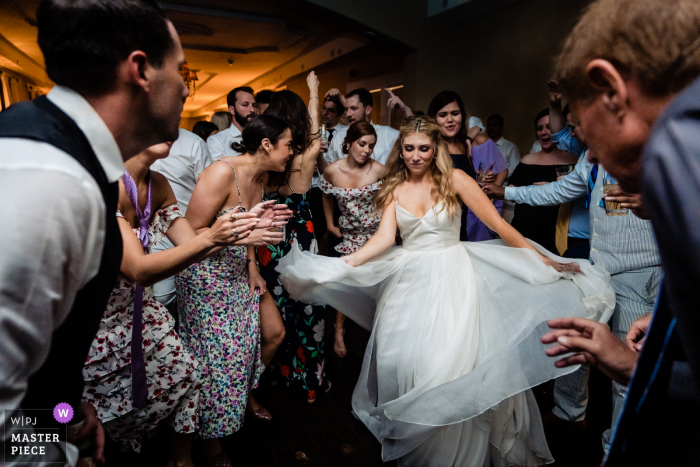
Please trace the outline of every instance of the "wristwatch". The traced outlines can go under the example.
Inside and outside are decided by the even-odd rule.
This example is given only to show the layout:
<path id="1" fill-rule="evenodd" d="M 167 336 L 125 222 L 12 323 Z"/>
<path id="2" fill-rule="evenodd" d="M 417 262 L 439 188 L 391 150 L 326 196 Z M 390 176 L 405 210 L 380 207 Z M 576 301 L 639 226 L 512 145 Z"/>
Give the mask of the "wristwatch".
<path id="1" fill-rule="evenodd" d="M 247 267 L 249 264 L 250 263 L 254 263 L 258 271 L 260 270 L 259 263 L 256 258 L 255 260 L 252 259 L 247 259 L 246 264 Z"/>

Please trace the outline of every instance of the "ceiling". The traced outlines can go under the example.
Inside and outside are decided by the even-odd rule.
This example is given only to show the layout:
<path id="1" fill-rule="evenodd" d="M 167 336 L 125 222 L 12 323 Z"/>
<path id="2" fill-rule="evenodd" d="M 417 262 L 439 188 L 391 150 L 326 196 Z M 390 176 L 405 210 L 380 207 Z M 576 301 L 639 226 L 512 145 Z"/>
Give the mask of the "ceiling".
<path id="1" fill-rule="evenodd" d="M 184 111 L 187 116 L 203 115 L 225 107 L 225 95 L 235 86 L 250 85 L 256 90 L 280 88 L 291 77 L 377 41 L 375 34 L 340 21 L 329 21 L 327 11 L 309 6 L 305 1 L 285 0 L 169 0 L 161 4 L 178 31 L 191 70 L 197 70 L 199 80 L 193 97 L 187 100 Z M 35 12 L 40 0 L 1 0 L 0 5 L 0 66 L 27 76 L 38 85 L 49 88 L 51 84 L 43 69 L 43 58 L 36 41 Z"/>

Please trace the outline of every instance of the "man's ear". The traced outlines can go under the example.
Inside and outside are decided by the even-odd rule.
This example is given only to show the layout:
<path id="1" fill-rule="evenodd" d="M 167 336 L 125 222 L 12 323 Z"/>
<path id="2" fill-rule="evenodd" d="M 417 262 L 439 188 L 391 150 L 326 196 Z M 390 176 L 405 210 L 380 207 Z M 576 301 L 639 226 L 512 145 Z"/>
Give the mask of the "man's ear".
<path id="1" fill-rule="evenodd" d="M 367 116 L 371 115 L 372 111 L 372 105 L 368 105 L 370 106 L 366 106 L 365 111 L 365 115 Z"/>
<path id="2" fill-rule="evenodd" d="M 617 115 L 622 113 L 627 105 L 628 95 L 628 88 L 626 83 L 619 71 L 612 64 L 606 60 L 600 59 L 595 59 L 589 63 L 586 70 L 588 79 L 593 88 L 600 92 L 603 104 L 610 111 Z"/>
<path id="3" fill-rule="evenodd" d="M 150 90 L 150 73 L 152 68 L 145 53 L 142 51 L 133 51 L 121 66 L 125 73 L 127 81 L 141 88 L 147 92 Z"/>
<path id="4" fill-rule="evenodd" d="M 231 116 L 235 115 L 235 107 L 233 106 L 228 106 L 228 111 Z"/>

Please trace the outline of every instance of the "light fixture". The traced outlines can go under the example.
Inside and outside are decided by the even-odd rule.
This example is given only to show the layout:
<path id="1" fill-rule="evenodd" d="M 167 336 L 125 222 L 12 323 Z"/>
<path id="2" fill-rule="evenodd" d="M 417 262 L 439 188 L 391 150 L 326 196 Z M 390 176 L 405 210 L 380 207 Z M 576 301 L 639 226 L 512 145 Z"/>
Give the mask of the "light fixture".
<path id="1" fill-rule="evenodd" d="M 190 70 L 187 62 L 185 62 L 180 69 L 180 73 L 185 83 L 189 90 L 189 97 L 192 98 L 194 97 L 196 91 L 196 87 L 195 82 L 199 80 L 197 74 L 198 70 Z"/>

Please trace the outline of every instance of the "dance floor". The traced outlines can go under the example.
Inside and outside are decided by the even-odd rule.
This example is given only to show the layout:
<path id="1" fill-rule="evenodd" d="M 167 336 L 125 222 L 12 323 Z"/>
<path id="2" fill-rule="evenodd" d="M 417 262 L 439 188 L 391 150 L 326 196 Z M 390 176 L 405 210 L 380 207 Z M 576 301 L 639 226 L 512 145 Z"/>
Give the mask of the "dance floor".
<path id="1" fill-rule="evenodd" d="M 333 325 L 327 324 L 327 377 L 334 385 L 329 393 L 319 395 L 315 403 L 309 404 L 303 398 L 290 395 L 282 384 L 272 385 L 270 378 L 265 375 L 256 394 L 257 399 L 272 412 L 273 420 L 268 422 L 247 419 L 242 431 L 223 440 L 223 445 L 237 467 L 307 466 L 312 467 L 351 467 L 394 466 L 396 462 L 382 463 L 380 445 L 363 425 L 351 413 L 351 397 L 355 382 L 359 374 L 364 350 L 369 334 L 348 321 L 346 340 L 349 355 L 339 360 L 332 351 Z M 574 429 L 558 427 L 545 427 L 547 438 L 557 467 L 598 467 L 602 458 L 601 436 L 610 419 L 611 409 L 610 382 L 600 373 L 594 370 L 591 377 L 591 395 L 586 429 Z M 110 444 L 106 453 L 108 466 L 165 466 L 169 457 L 169 433 L 165 430 L 152 440 L 140 455 L 126 455 L 117 451 L 114 445 Z M 543 411 L 551 407 L 551 385 L 544 385 L 534 391 Z M 194 461 L 197 466 L 206 467 L 199 442 L 194 443 Z"/>

